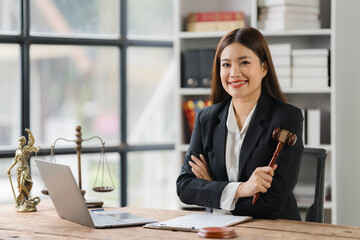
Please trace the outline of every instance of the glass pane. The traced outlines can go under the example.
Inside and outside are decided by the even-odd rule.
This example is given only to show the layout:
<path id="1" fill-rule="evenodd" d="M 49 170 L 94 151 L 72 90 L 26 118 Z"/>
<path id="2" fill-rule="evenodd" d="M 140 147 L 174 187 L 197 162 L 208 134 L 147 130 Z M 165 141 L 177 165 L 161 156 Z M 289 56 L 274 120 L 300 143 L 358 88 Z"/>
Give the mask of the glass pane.
<path id="1" fill-rule="evenodd" d="M 68 36 L 77 36 L 84 37 L 89 36 L 102 37 L 100 36 L 117 37 L 119 34 L 119 0 L 35 0 L 30 0 L 30 17 L 31 21 L 30 32 L 33 35 L 45 35 Z"/>
<path id="2" fill-rule="evenodd" d="M 0 115 L 0 148 L 18 145 L 17 141 L 19 137 L 20 129 L 19 131 L 20 123 L 20 98 L 19 63 L 20 49 L 19 45 L 13 44 L 0 44 Z"/>
<path id="3" fill-rule="evenodd" d="M 150 38 L 154 38 L 168 37 L 173 35 L 173 0 L 127 0 L 128 8 L 128 34 L 129 38 L 136 37 Z"/>
<path id="4" fill-rule="evenodd" d="M 175 65 L 173 59 L 173 52 L 171 48 L 130 47 L 127 54 L 128 94 L 127 114 L 128 134 L 128 142 L 140 144 L 143 143 L 174 143 L 175 113 L 174 107 L 175 81 Z"/>
<path id="5" fill-rule="evenodd" d="M 120 203 L 119 174 L 120 155 L 117 153 L 106 153 L 106 156 L 109 168 L 106 167 L 102 172 L 100 168 L 99 173 L 98 172 L 98 168 L 100 157 L 100 151 L 99 154 L 81 154 L 81 174 L 82 189 L 86 191 L 85 196 L 86 199 L 91 200 L 99 199 L 103 201 L 105 206 L 109 206 L 119 207 Z M 31 157 L 31 161 L 32 177 L 34 184 L 32 191 L 32 197 L 38 196 L 42 199 L 48 197 L 40 192 L 45 189 L 45 185 L 38 169 L 34 161 L 35 157 Z M 79 182 L 78 170 L 77 155 L 59 155 L 55 157 L 55 161 L 60 164 L 69 165 L 76 181 Z M 102 176 L 104 176 L 104 186 L 114 186 L 114 191 L 105 193 L 94 192 L 92 189 L 95 185 L 95 179 L 97 187 L 99 184 Z M 51 157 L 47 156 L 48 157 L 38 157 L 39 160 L 49 161 Z M 98 178 L 96 178 L 97 174 L 98 174 Z"/>
<path id="6" fill-rule="evenodd" d="M 9 158 L 3 159 L 4 158 L 0 159 L 0 171 L 1 169 L 0 176 L 0 187 L 1 191 L 0 198 L 0 204 L 7 204 L 11 203 L 15 204 L 15 201 L 11 186 L 11 184 L 7 175 L 7 170 L 13 162 L 14 160 L 13 158 Z M 11 170 L 13 184 L 15 193 L 17 193 L 17 186 L 16 167 Z M 14 206 L 14 210 L 15 212 L 15 208 Z"/>
<path id="7" fill-rule="evenodd" d="M 44 144 L 48 147 L 59 137 L 70 139 L 75 139 L 75 128 L 78 124 L 82 126 L 83 140 L 95 135 L 100 136 L 107 144 L 115 143 L 119 143 L 120 135 L 119 125 L 120 121 L 119 116 L 119 98 L 120 94 L 119 79 L 119 49 L 115 47 L 91 47 L 69 46 L 37 45 L 30 46 L 31 82 L 31 129 L 39 144 Z M 91 140 L 94 144 L 98 144 L 97 140 Z M 82 144 L 86 148 L 86 142 Z M 64 145 L 63 141 L 58 143 Z"/>
<path id="8" fill-rule="evenodd" d="M 176 179 L 179 173 L 180 167 L 173 151 L 149 151 L 147 152 L 133 152 L 128 154 L 128 205 L 130 206 L 154 208 L 169 209 L 178 209 L 178 198 L 176 192 Z"/>
<path id="9" fill-rule="evenodd" d="M 19 34 L 20 32 L 20 23 L 19 19 L 20 19 L 19 15 L 20 11 L 20 7 L 19 0 L 0 0 L 0 34 Z"/>

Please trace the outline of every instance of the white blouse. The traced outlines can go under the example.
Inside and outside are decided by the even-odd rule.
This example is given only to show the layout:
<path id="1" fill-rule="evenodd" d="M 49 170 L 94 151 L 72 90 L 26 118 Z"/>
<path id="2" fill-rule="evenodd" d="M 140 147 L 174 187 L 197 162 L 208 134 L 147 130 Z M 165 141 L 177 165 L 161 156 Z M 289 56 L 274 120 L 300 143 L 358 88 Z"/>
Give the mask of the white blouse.
<path id="1" fill-rule="evenodd" d="M 255 110 L 257 104 L 253 107 L 248 116 L 244 124 L 243 129 L 239 130 L 236 120 L 233 105 L 231 100 L 229 108 L 226 125 L 228 130 L 226 142 L 226 167 L 228 178 L 230 182 L 227 184 L 222 193 L 220 201 L 220 209 L 214 209 L 214 214 L 232 214 L 228 211 L 234 210 L 237 199 L 234 199 L 235 194 L 237 189 L 241 182 L 237 182 L 238 180 L 238 170 L 240 155 L 240 150 L 252 117 Z"/>

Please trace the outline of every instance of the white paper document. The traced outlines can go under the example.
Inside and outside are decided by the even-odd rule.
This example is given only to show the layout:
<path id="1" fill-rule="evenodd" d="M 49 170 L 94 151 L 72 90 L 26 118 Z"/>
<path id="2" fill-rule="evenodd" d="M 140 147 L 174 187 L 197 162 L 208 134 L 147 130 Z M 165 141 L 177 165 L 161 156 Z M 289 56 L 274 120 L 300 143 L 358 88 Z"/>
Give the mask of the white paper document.
<path id="1" fill-rule="evenodd" d="M 169 230 L 188 231 L 193 231 L 198 232 L 201 228 L 210 227 L 224 227 L 229 226 L 251 219 L 252 217 L 245 216 L 223 215 L 217 215 L 206 213 L 195 213 L 180 217 L 179 217 L 165 221 L 155 223 L 147 224 L 143 227 L 149 228 L 153 228 Z"/>

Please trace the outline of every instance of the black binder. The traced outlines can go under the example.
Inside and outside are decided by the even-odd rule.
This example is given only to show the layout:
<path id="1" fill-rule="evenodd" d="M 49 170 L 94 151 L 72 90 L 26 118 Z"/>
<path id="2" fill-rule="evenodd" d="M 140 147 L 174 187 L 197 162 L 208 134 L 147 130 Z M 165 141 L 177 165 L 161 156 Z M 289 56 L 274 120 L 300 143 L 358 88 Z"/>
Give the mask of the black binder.
<path id="1" fill-rule="evenodd" d="M 197 50 L 188 50 L 184 52 L 183 71 L 183 76 L 182 87 L 189 88 L 194 88 L 199 87 L 199 76 L 198 72 L 199 66 L 199 51 Z"/>
<path id="2" fill-rule="evenodd" d="M 199 87 L 208 88 L 212 87 L 211 86 L 211 75 L 213 63 L 214 55 L 214 50 L 212 49 L 203 49 L 199 51 L 199 76 L 200 82 Z"/>
<path id="3" fill-rule="evenodd" d="M 199 87 L 208 88 L 211 86 L 211 76 L 212 66 L 214 55 L 215 49 L 199 49 L 201 50 L 194 49 L 184 51 L 183 60 L 183 73 L 182 82 L 181 86 L 187 88 L 195 88 Z"/>

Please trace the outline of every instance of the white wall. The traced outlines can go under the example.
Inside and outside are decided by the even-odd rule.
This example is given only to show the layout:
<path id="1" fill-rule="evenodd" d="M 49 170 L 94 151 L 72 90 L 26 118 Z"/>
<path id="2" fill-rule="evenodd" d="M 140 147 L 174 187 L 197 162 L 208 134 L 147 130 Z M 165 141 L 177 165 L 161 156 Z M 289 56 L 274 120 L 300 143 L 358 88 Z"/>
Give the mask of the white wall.
<path id="1" fill-rule="evenodd" d="M 336 195 L 336 223 L 342 225 L 360 226 L 360 136 L 360 35 L 359 16 L 360 0 L 337 0 L 335 6 L 335 55 L 335 106 L 336 110 L 335 125 L 335 131 L 336 167 L 335 171 L 336 175 L 336 187 L 335 185 Z"/>

